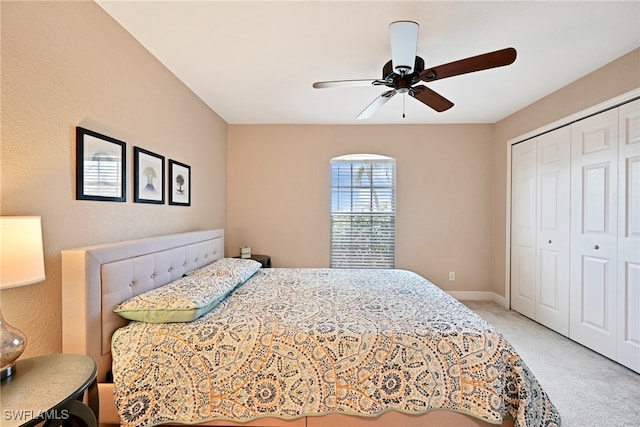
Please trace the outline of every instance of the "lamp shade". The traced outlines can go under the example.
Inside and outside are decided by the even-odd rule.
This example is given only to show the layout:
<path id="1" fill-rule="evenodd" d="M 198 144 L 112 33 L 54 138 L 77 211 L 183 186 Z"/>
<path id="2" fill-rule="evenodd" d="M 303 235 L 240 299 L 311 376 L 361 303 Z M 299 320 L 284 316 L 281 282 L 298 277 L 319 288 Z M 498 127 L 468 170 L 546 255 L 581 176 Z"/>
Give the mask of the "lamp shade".
<path id="1" fill-rule="evenodd" d="M 43 252 L 41 221 L 41 217 L 13 216 L 1 216 L 0 221 L 0 289 L 5 289 L 27 285 L 41 281 L 45 279 L 44 259 Z"/>

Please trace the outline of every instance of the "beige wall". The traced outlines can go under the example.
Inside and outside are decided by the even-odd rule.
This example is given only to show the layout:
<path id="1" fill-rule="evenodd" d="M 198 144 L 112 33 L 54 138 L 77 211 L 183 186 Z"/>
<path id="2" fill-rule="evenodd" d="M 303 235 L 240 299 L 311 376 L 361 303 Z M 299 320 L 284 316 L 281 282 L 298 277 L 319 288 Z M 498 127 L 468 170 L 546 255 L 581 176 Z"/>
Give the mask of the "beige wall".
<path id="1" fill-rule="evenodd" d="M 240 244 L 250 245 L 254 253 L 270 254 L 275 267 L 329 267 L 330 225 L 330 158 L 344 154 L 371 153 L 395 157 L 397 164 L 397 205 L 396 266 L 418 272 L 447 290 L 466 291 L 481 291 L 490 289 L 491 188 L 491 125 L 338 126 L 230 125 L 228 142 L 228 208 L 227 253 L 236 255 Z M 448 271 L 456 271 L 456 282 L 448 281 Z"/>
<path id="2" fill-rule="evenodd" d="M 507 144 L 509 140 L 623 94 L 640 87 L 640 49 L 636 49 L 628 54 L 568 85 L 502 120 L 494 125 L 493 142 L 493 180 L 492 189 L 493 209 L 492 240 L 493 244 L 492 277 L 493 292 L 504 295 L 505 285 L 506 223 Z"/>
<path id="3" fill-rule="evenodd" d="M 61 288 L 60 251 L 66 248 L 203 228 L 224 228 L 226 224 L 226 151 L 227 125 L 101 9 L 93 2 L 2 2 L 1 167 L 1 215 L 42 215 L 47 280 L 36 285 L 1 291 L 2 311 L 7 321 L 23 330 L 29 338 L 26 356 L 61 351 Z M 127 142 L 127 203 L 75 201 L 75 128 L 77 124 Z M 134 145 L 191 165 L 193 189 L 191 207 L 132 203 L 132 150 Z"/>

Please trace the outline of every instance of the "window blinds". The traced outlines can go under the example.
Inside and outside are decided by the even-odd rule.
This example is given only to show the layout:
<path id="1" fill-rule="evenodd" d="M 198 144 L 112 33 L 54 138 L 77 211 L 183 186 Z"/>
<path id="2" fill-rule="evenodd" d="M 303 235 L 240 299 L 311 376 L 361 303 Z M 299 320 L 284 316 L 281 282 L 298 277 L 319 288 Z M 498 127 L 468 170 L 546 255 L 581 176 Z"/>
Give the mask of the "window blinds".
<path id="1" fill-rule="evenodd" d="M 332 159 L 331 164 L 332 179 L 331 190 L 331 268 L 394 268 L 395 264 L 395 159 L 379 156 L 346 156 Z"/>

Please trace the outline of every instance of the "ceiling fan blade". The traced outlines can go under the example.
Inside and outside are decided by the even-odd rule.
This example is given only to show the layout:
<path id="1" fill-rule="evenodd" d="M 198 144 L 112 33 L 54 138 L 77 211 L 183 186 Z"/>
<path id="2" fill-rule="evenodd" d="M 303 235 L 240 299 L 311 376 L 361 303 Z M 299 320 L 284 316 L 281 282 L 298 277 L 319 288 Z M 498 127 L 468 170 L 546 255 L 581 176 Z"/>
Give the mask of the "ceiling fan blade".
<path id="1" fill-rule="evenodd" d="M 436 92 L 423 85 L 419 85 L 414 87 L 409 91 L 409 95 L 420 101 L 434 110 L 438 112 L 442 112 L 449 109 L 449 108 L 453 107 L 453 103 Z"/>
<path id="2" fill-rule="evenodd" d="M 419 78 L 427 82 L 454 76 L 483 70 L 508 65 L 512 63 L 516 60 L 517 52 L 513 47 L 504 49 L 475 56 L 430 68 L 421 72 Z"/>
<path id="3" fill-rule="evenodd" d="M 325 88 L 348 87 L 357 87 L 370 86 L 378 84 L 384 84 L 384 81 L 369 79 L 371 80 L 349 80 L 327 81 L 316 82 L 312 84 L 314 88 Z"/>
<path id="4" fill-rule="evenodd" d="M 381 107 L 398 92 L 394 88 L 394 90 L 387 91 L 378 96 L 375 100 L 368 105 L 356 118 L 359 119 L 365 119 L 370 117 Z"/>
<path id="5" fill-rule="evenodd" d="M 389 27 L 390 35 L 393 71 L 400 75 L 409 74 L 413 72 L 416 56 L 418 37 L 419 26 L 416 22 L 410 21 L 396 21 L 391 23 Z"/>

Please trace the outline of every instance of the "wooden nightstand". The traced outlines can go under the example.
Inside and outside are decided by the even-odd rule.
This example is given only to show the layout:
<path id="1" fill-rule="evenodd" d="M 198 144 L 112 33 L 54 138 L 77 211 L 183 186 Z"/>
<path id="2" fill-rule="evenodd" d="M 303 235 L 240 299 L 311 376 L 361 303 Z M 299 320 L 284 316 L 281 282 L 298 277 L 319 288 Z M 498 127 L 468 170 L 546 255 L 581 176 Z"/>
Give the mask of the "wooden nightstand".
<path id="1" fill-rule="evenodd" d="M 51 354 L 25 359 L 19 359 L 16 363 L 16 370 L 12 376 L 2 380 L 0 387 L 0 408 L 1 426 L 6 427 L 25 427 L 35 425 L 44 421 L 64 422 L 68 420 L 89 427 L 97 427 L 98 399 L 96 382 L 97 366 L 93 359 L 85 355 L 71 354 Z M 90 408 L 81 402 L 86 390 L 89 394 Z"/>

